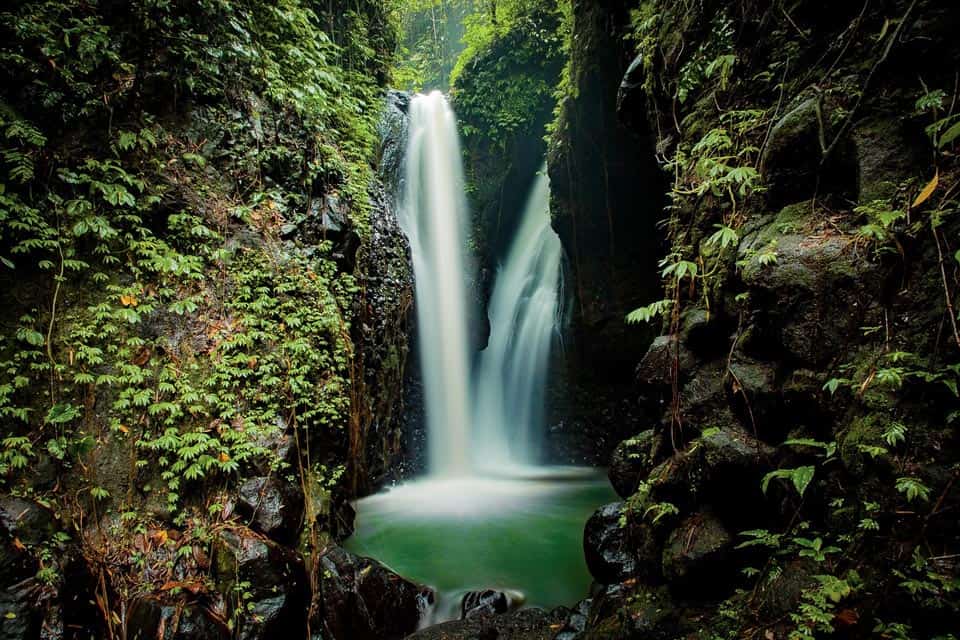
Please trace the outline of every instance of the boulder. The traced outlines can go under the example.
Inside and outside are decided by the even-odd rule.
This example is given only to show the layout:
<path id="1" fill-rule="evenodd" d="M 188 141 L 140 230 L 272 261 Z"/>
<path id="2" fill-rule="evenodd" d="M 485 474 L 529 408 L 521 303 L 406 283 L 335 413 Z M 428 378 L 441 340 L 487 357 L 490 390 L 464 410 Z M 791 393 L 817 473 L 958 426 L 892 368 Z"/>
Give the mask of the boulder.
<path id="1" fill-rule="evenodd" d="M 682 521 L 667 539 L 662 556 L 663 574 L 674 591 L 691 592 L 713 592 L 715 586 L 725 584 L 730 570 L 730 555 L 734 540 L 722 523 L 709 511 L 696 513 Z"/>
<path id="2" fill-rule="evenodd" d="M 250 478 L 240 485 L 237 498 L 237 513 L 248 519 L 252 528 L 280 542 L 288 543 L 296 539 L 303 520 L 304 510 L 304 498 L 300 487 L 275 477 L 268 476 Z"/>
<path id="3" fill-rule="evenodd" d="M 780 206 L 812 197 L 816 193 L 821 195 L 830 194 L 853 195 L 856 187 L 856 173 L 852 157 L 852 145 L 848 142 L 837 145 L 827 162 L 822 168 L 823 148 L 832 142 L 827 107 L 817 95 L 795 105 L 773 126 L 761 157 L 760 169 L 767 187 L 767 201 L 772 206 Z"/>
<path id="4" fill-rule="evenodd" d="M 386 640 L 405 637 L 416 630 L 423 612 L 434 601 L 434 592 L 427 587 L 411 582 L 394 573 L 375 560 L 356 556 L 337 546 L 332 546 L 323 551 L 314 581 L 319 585 L 322 602 L 322 619 L 312 620 L 311 628 L 322 631 L 332 640 Z"/>
<path id="5" fill-rule="evenodd" d="M 608 474 L 611 484 L 617 493 L 623 498 L 627 498 L 635 492 L 640 481 L 645 479 L 653 468 L 657 452 L 660 447 L 660 439 L 651 428 L 632 438 L 623 441 L 615 448 L 608 470 Z"/>
<path id="6" fill-rule="evenodd" d="M 210 617 L 199 604 L 165 604 L 153 598 L 141 598 L 133 601 L 130 605 L 126 619 L 125 636 L 128 640 L 213 640 L 230 638 L 230 634 L 225 624 Z"/>
<path id="7" fill-rule="evenodd" d="M 584 537 L 584 550 L 587 567 L 595 579 L 602 584 L 612 584 L 636 577 L 639 565 L 638 559 L 629 544 L 625 522 L 622 518 L 625 503 L 615 502 L 601 507 L 590 517 L 585 526 Z"/>
<path id="8" fill-rule="evenodd" d="M 241 594 L 245 609 L 239 627 L 238 639 L 255 640 L 287 636 L 302 636 L 305 628 L 309 585 L 303 561 L 299 554 L 268 539 L 245 527 L 235 527 L 223 530 L 214 542 L 214 577 L 222 594 Z"/>
<path id="9" fill-rule="evenodd" d="M 504 613 L 510 609 L 522 603 L 524 599 L 522 595 L 517 593 L 513 594 L 497 590 L 487 589 L 480 591 L 471 591 L 466 593 L 461 600 L 461 619 Z"/>

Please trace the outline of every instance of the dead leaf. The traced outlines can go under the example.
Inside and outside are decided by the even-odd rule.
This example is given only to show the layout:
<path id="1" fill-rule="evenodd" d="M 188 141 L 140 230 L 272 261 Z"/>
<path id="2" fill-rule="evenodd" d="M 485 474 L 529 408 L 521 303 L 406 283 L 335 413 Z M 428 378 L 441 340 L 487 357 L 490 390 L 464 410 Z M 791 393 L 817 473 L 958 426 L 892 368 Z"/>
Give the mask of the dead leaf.
<path id="1" fill-rule="evenodd" d="M 231 459 L 229 455 L 225 452 L 220 452 L 219 456 L 219 460 L 221 463 L 225 463 L 229 461 Z"/>
<path id="2" fill-rule="evenodd" d="M 764 634 L 765 639 L 768 640 L 774 640 L 775 636 L 772 630 L 766 630 Z"/>
<path id="3" fill-rule="evenodd" d="M 141 366 L 147 363 L 150 358 L 151 354 L 151 350 L 146 347 L 142 347 L 137 353 L 134 357 L 132 361 L 133 365 Z"/>
<path id="4" fill-rule="evenodd" d="M 135 307 L 138 305 L 138 301 L 135 296 L 127 295 L 120 295 L 119 297 L 121 304 L 126 307 Z"/>
<path id="5" fill-rule="evenodd" d="M 845 609 L 835 614 L 835 621 L 841 626 L 853 626 L 859 622 L 859 613 L 851 609 Z"/>
<path id="6" fill-rule="evenodd" d="M 167 541 L 168 537 L 167 531 L 163 529 L 160 529 L 151 534 L 150 538 L 155 544 L 159 545 L 163 545 Z"/>
<path id="7" fill-rule="evenodd" d="M 15 537 L 12 542 L 14 548 L 21 552 L 27 551 L 25 545 L 18 539 L 20 538 Z"/>
<path id="8" fill-rule="evenodd" d="M 128 434 L 130 430 L 128 429 L 130 428 L 123 424 L 121 424 L 117 427 L 119 431 L 124 434 Z"/>
<path id="9" fill-rule="evenodd" d="M 937 171 L 932 179 L 917 196 L 912 205 L 912 208 L 917 208 L 929 199 L 938 187 L 939 183 L 939 171 Z"/>

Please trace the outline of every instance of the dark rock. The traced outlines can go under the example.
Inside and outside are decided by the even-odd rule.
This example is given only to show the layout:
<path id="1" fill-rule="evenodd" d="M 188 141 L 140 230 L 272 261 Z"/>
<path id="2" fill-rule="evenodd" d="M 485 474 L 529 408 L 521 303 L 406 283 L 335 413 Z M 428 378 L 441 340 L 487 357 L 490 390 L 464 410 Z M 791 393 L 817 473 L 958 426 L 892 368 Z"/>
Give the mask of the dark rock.
<path id="1" fill-rule="evenodd" d="M 684 432 L 671 434 L 676 447 L 682 446 L 684 442 L 706 428 L 719 427 L 726 427 L 738 424 L 731 411 L 725 383 L 727 378 L 726 361 L 722 360 L 698 367 L 693 376 L 682 388 L 680 394 L 680 406 L 681 420 Z"/>
<path id="2" fill-rule="evenodd" d="M 679 632 L 680 611 L 674 602 L 667 587 L 651 587 L 641 583 L 633 585 L 614 585 L 609 587 L 600 595 L 594 598 L 589 619 L 597 621 L 588 625 L 583 635 L 577 636 L 578 640 L 620 640 L 626 638 L 636 638 L 646 640 L 672 640 L 682 636 Z"/>
<path id="3" fill-rule="evenodd" d="M 481 591 L 470 591 L 463 596 L 461 603 L 461 619 L 503 613 L 509 610 L 516 600 L 507 593 L 502 591 L 488 589 Z"/>
<path id="4" fill-rule="evenodd" d="M 245 481 L 239 488 L 236 511 L 244 517 L 249 519 L 252 527 L 256 530 L 278 541 L 287 543 L 295 540 L 303 520 L 304 508 L 304 497 L 300 488 L 275 477 L 256 477 Z"/>
<path id="5" fill-rule="evenodd" d="M 922 167 L 929 156 L 929 140 L 919 126 L 912 130 L 907 123 L 889 118 L 871 118 L 857 124 L 852 133 L 856 150 L 859 203 L 864 204 L 893 197 L 904 177 L 913 175 L 918 167 Z"/>
<path id="6" fill-rule="evenodd" d="M 772 619 L 787 615 L 795 610 L 801 601 L 801 597 L 805 590 L 812 587 L 815 583 L 813 576 L 816 572 L 816 567 L 813 563 L 801 560 L 788 563 L 771 581 L 763 581 L 759 584 L 757 595 L 761 610 L 764 615 Z"/>
<path id="7" fill-rule="evenodd" d="M 210 618 L 198 604 L 164 604 L 152 598 L 141 598 L 133 601 L 130 605 L 126 622 L 125 637 L 131 640 L 212 640 L 229 638 L 230 634 L 226 626 Z"/>
<path id="8" fill-rule="evenodd" d="M 856 341 L 861 326 L 873 322 L 878 325 L 883 318 L 876 317 L 876 300 L 880 299 L 884 278 L 877 265 L 856 249 L 854 238 L 821 225 L 812 212 L 810 203 L 801 203 L 786 208 L 754 230 L 747 233 L 740 244 L 739 255 L 745 262 L 742 272 L 743 281 L 751 290 L 751 305 L 758 310 L 754 315 L 754 336 L 747 347 L 766 359 L 771 353 L 780 354 L 802 366 L 821 366 L 840 353 L 849 344 Z M 775 263 L 762 265 L 755 256 L 761 251 L 773 251 L 777 258 Z"/>
<path id="9" fill-rule="evenodd" d="M 760 483 L 763 475 L 770 467 L 775 450 L 738 428 L 710 428 L 683 450 L 657 466 L 650 474 L 653 499 L 668 502 L 683 510 L 692 508 L 699 503 L 709 503 L 724 516 L 743 523 L 752 523 L 763 514 L 758 505 L 763 503 Z"/>
<path id="10" fill-rule="evenodd" d="M 685 519 L 668 538 L 663 551 L 663 573 L 673 590 L 686 592 L 705 591 L 712 592 L 717 585 L 724 586 L 729 569 L 729 557 L 733 544 L 733 538 L 720 521 L 709 512 L 699 512 Z"/>
<path id="11" fill-rule="evenodd" d="M 254 615 L 242 615 L 238 637 L 244 640 L 257 640 L 283 636 L 298 637 L 304 633 L 306 618 L 305 613 L 309 588 L 302 558 L 295 552 L 242 527 L 235 527 L 221 532 L 214 543 L 214 574 L 221 593 L 233 593 L 239 589 L 244 595 L 244 603 Z"/>
<path id="12" fill-rule="evenodd" d="M 812 197 L 816 192 L 822 195 L 830 193 L 853 195 L 856 184 L 856 175 L 851 156 L 851 144 L 841 144 L 836 147 L 822 170 L 823 145 L 829 145 L 832 139 L 829 124 L 829 115 L 819 96 L 806 99 L 791 109 L 772 128 L 761 158 L 760 168 L 767 186 L 767 199 L 771 206 L 780 206 Z"/>
<path id="13" fill-rule="evenodd" d="M 0 500 L 0 532 L 4 533 L 11 538 L 18 538 L 24 545 L 36 545 L 49 539 L 56 529 L 54 518 L 48 509 L 31 500 L 14 496 L 2 496 Z"/>
<path id="14" fill-rule="evenodd" d="M 730 361 L 729 369 L 734 405 L 739 408 L 741 420 L 752 429 L 765 429 L 778 423 L 777 419 L 782 411 L 782 400 L 777 379 L 777 372 L 774 364 L 741 358 Z"/>
<path id="15" fill-rule="evenodd" d="M 549 612 L 538 609 L 525 609 L 496 616 L 475 618 L 454 621 L 432 626 L 408 636 L 408 640 L 552 640 L 556 634 L 555 628 L 563 623 L 566 613 L 563 609 Z"/>
<path id="16" fill-rule="evenodd" d="M 681 317 L 680 336 L 681 344 L 700 359 L 710 359 L 725 355 L 729 347 L 729 340 L 728 335 L 730 327 L 715 313 L 711 313 L 699 307 L 693 307 L 684 311 Z"/>
<path id="17" fill-rule="evenodd" d="M 659 438 L 652 429 L 643 432 L 633 438 L 621 442 L 614 451 L 608 470 L 608 475 L 612 486 L 621 497 L 626 498 L 635 492 L 640 481 L 645 479 L 653 468 L 660 442 Z"/>
<path id="18" fill-rule="evenodd" d="M 385 640 L 404 637 L 417 629 L 423 611 L 434 599 L 433 590 L 402 578 L 374 560 L 356 556 L 339 547 L 333 546 L 325 550 L 320 560 L 316 580 L 320 587 L 322 602 L 322 618 L 311 622 L 312 628 L 323 630 L 331 640 Z"/>
<path id="19" fill-rule="evenodd" d="M 636 576 L 638 568 L 638 559 L 631 547 L 627 538 L 627 530 L 621 521 L 625 503 L 615 502 L 604 506 L 597 510 L 586 523 L 584 535 L 584 550 L 587 566 L 594 578 L 602 584 L 610 584 L 623 581 Z"/>
<path id="20" fill-rule="evenodd" d="M 689 374 L 695 363 L 692 355 L 675 335 L 664 335 L 654 339 L 636 370 L 636 378 L 640 383 L 652 385 L 671 385 L 675 368 L 678 375 Z"/>
<path id="21" fill-rule="evenodd" d="M 18 583 L 34 575 L 39 565 L 27 547 L 32 547 L 50 539 L 55 530 L 55 523 L 52 513 L 31 500 L 9 495 L 0 497 L 0 590 L 9 586 L 12 591 L 3 597 L 9 601 L 11 607 L 21 600 Z"/>
<path id="22" fill-rule="evenodd" d="M 593 602 L 592 599 L 586 599 L 579 602 L 568 615 L 561 630 L 557 634 L 554 640 L 575 640 L 585 629 L 590 618 L 590 613 Z"/>
<path id="23" fill-rule="evenodd" d="M 0 589 L 0 640 L 34 640 L 39 637 L 43 616 L 43 609 L 37 606 L 37 597 L 35 585 L 31 585 L 27 582 L 22 582 Z M 6 560 L 0 556 L 0 560 Z"/>

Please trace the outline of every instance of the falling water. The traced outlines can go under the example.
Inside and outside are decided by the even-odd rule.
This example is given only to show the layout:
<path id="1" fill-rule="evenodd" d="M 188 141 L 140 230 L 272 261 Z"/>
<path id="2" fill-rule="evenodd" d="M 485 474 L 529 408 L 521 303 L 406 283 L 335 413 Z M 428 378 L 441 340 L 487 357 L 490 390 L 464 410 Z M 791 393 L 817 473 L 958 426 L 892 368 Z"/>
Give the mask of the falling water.
<path id="1" fill-rule="evenodd" d="M 460 161 L 460 150 L 454 115 L 442 93 L 416 96 L 411 102 L 405 179 L 406 191 L 399 221 L 410 242 L 416 282 L 416 303 L 429 449 L 429 470 L 432 475 L 451 476 L 470 474 L 469 448 L 471 428 L 470 381 L 470 359 L 468 353 L 468 307 L 464 284 L 468 262 L 464 255 L 467 212 Z"/>
<path id="2" fill-rule="evenodd" d="M 591 580 L 582 555 L 582 527 L 591 511 L 615 497 L 604 475 L 588 469 L 544 466 L 530 469 L 537 462 L 549 352 L 557 329 L 561 243 L 549 225 L 547 178 L 538 177 L 508 254 L 498 273 L 489 306 L 491 332 L 487 348 L 479 354 L 475 376 L 471 376 L 468 331 L 471 309 L 464 289 L 469 263 L 465 256 L 466 211 L 459 148 L 452 112 L 440 93 L 415 97 L 410 105 L 405 190 L 400 221 L 410 241 L 415 269 L 419 338 L 427 420 L 430 474 L 358 501 L 357 533 L 345 543 L 355 553 L 376 557 L 402 574 L 437 588 L 437 604 L 420 619 L 424 626 L 457 616 L 466 591 L 491 588 L 522 593 L 528 604 L 548 608 L 572 604 L 585 593 Z"/>
<path id="3" fill-rule="evenodd" d="M 499 271 L 489 306 L 491 334 L 487 348 L 482 354 L 476 380 L 473 445 L 481 465 L 498 469 L 533 465 L 538 461 L 540 433 L 544 424 L 544 395 L 551 347 L 557 333 L 562 248 L 560 240 L 550 225 L 549 204 L 549 184 L 545 166 L 536 179 L 505 262 Z"/>

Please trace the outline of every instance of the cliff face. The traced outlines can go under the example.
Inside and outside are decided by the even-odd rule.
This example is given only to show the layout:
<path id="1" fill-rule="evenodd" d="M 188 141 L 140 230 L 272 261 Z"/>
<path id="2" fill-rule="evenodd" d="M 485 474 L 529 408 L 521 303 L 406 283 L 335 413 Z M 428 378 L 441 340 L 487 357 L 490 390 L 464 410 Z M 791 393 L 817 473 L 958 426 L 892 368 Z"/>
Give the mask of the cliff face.
<path id="1" fill-rule="evenodd" d="M 398 457 L 400 385 L 407 348 L 406 317 L 412 295 L 407 249 L 383 186 L 372 170 L 384 82 L 395 45 L 394 28 L 380 3 L 225 3 L 152 3 L 24 2 L 0 9 L 0 262 L 0 295 L 4 308 L 0 338 L 0 533 L 2 555 L 0 636 L 9 637 L 77 637 L 218 637 L 302 637 L 307 626 L 324 626 L 319 550 L 350 533 L 353 519 L 345 498 L 373 489 Z"/>
<path id="2" fill-rule="evenodd" d="M 813 2 L 678 3 L 646 1 L 618 11 L 580 5 L 577 12 L 606 46 L 574 48 L 572 67 L 626 70 L 624 61 L 609 52 L 633 50 L 635 57 L 623 77 L 574 94 L 567 104 L 596 99 L 605 114 L 585 121 L 613 123 L 592 138 L 592 149 L 655 133 L 655 142 L 631 148 L 663 166 L 662 191 L 642 192 L 638 200 L 671 204 L 645 219 L 662 221 L 659 245 L 627 267 L 640 282 L 653 260 L 662 260 L 662 291 L 644 290 L 642 317 L 663 330 L 641 357 L 624 348 L 624 365 L 639 365 L 629 395 L 660 405 L 657 421 L 630 423 L 636 435 L 620 444 L 611 461 L 611 479 L 625 501 L 598 512 L 587 526 L 587 558 L 601 588 L 585 608 L 589 622 L 578 637 L 823 637 L 944 637 L 956 616 L 956 476 L 960 446 L 954 426 L 960 342 L 954 330 L 957 305 L 956 215 L 955 96 L 960 50 L 948 34 L 960 18 L 953 4 L 930 1 L 869 3 L 862 7 Z M 609 216 L 601 209 L 569 205 L 616 190 L 563 185 L 567 165 L 586 152 L 552 155 L 557 225 L 581 280 L 616 266 L 614 248 L 585 252 L 582 238 L 608 239 Z M 607 285 L 588 288 L 613 306 L 618 279 Z M 556 146 L 576 145 L 578 128 L 566 125 Z M 650 241 L 634 228 L 615 237 L 619 244 Z M 589 297 L 581 293 L 580 330 L 587 328 Z M 611 210 L 625 217 L 632 209 L 623 204 Z"/>
<path id="3" fill-rule="evenodd" d="M 559 112 L 550 137 L 549 163 L 554 227 L 562 239 L 567 257 L 566 293 L 570 301 L 569 327 L 558 372 L 560 379 L 552 406 L 554 414 L 553 440 L 559 457 L 603 463 L 616 441 L 630 433 L 629 421 L 642 419 L 643 409 L 631 392 L 632 371 L 650 341 L 649 331 L 628 327 L 622 322 L 627 313 L 652 296 L 657 287 L 656 260 L 660 244 L 655 226 L 663 215 L 663 177 L 656 164 L 653 140 L 643 120 L 630 129 L 617 119 L 617 88 L 632 59 L 630 44 L 623 37 L 629 23 L 629 8 L 617 2 L 573 2 L 568 63 L 560 89 Z"/>

